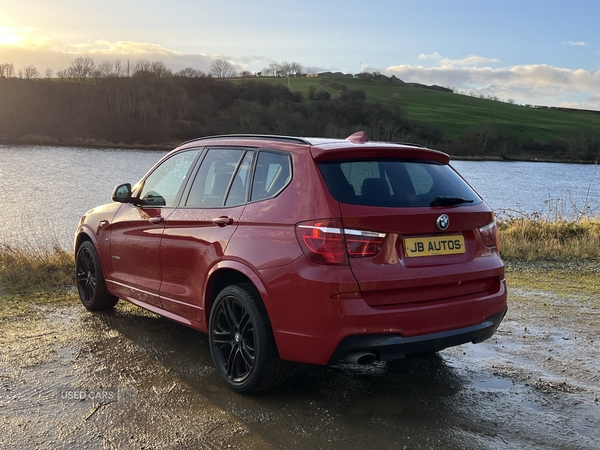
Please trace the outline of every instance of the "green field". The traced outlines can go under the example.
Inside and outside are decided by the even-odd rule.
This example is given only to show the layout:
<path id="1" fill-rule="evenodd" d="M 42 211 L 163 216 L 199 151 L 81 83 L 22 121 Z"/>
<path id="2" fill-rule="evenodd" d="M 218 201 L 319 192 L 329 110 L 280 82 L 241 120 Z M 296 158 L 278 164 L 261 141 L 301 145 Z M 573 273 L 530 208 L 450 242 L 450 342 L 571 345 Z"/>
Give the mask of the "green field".
<path id="1" fill-rule="evenodd" d="M 367 102 L 380 103 L 393 108 L 392 96 L 395 92 L 400 96 L 403 109 L 407 118 L 439 126 L 444 132 L 444 138 L 452 140 L 463 134 L 468 128 L 478 124 L 492 124 L 509 128 L 513 135 L 522 141 L 529 139 L 545 144 L 554 139 L 565 138 L 587 131 L 598 132 L 600 128 L 600 113 L 574 111 L 570 112 L 554 110 L 537 109 L 496 101 L 408 86 L 399 81 L 349 78 L 331 78 L 338 83 L 347 85 L 352 90 L 360 89 L 365 91 Z M 307 100 L 309 86 L 313 85 L 317 89 L 322 88 L 334 95 L 336 90 L 321 83 L 324 78 L 258 78 L 257 81 L 289 86 L 290 90 L 302 92 Z M 236 83 L 243 80 L 237 78 Z"/>

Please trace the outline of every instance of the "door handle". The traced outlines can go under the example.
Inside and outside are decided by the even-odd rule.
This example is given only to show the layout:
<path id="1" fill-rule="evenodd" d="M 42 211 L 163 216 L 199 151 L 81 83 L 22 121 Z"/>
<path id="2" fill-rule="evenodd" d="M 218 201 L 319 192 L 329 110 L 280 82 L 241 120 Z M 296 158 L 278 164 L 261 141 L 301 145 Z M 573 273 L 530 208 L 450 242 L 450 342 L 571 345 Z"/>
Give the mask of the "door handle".
<path id="1" fill-rule="evenodd" d="M 164 218 L 161 216 L 157 216 L 159 217 L 153 217 L 149 219 L 149 222 L 156 225 L 161 224 L 163 221 L 164 223 Z"/>
<path id="2" fill-rule="evenodd" d="M 233 224 L 233 218 L 226 216 L 221 216 L 219 217 L 211 219 L 213 223 L 221 227 L 222 227 Z"/>

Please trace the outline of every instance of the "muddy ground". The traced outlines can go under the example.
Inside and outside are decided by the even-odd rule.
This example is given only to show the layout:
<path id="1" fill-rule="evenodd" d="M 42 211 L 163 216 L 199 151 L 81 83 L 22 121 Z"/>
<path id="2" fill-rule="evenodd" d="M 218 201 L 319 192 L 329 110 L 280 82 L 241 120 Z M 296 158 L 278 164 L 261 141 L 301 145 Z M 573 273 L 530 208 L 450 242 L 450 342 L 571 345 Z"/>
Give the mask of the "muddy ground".
<path id="1" fill-rule="evenodd" d="M 71 292 L 58 293 L 54 299 L 0 296 L 0 449 L 110 448 L 165 449 L 445 449 L 600 449 L 600 362 L 598 358 L 600 335 L 600 306 L 594 295 L 510 289 L 510 311 L 494 337 L 482 344 L 461 346 L 429 356 L 367 366 L 305 367 L 279 388 L 263 395 L 241 396 L 226 389 L 213 369 L 206 336 L 122 302 L 110 313 L 90 313 L 85 310 Z"/>

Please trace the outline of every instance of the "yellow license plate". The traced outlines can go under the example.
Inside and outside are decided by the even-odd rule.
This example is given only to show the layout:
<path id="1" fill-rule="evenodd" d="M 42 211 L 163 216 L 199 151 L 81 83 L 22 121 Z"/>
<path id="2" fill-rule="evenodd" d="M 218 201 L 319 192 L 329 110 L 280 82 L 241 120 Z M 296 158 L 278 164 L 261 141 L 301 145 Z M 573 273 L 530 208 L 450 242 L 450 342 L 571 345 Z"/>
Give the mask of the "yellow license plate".
<path id="1" fill-rule="evenodd" d="M 465 253 L 465 248 L 464 237 L 461 235 L 452 235 L 448 236 L 423 237 L 417 238 L 405 238 L 403 242 L 405 254 L 408 257 L 416 257 L 440 255 L 461 254 Z"/>

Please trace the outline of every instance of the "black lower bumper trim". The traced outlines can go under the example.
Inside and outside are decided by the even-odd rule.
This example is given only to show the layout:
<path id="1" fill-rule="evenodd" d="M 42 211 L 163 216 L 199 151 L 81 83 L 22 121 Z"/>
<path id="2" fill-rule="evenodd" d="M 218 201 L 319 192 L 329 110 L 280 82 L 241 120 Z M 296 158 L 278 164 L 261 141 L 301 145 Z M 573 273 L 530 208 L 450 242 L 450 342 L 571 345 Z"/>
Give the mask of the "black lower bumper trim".
<path id="1" fill-rule="evenodd" d="M 436 352 L 446 348 L 470 342 L 478 343 L 492 337 L 507 311 L 503 311 L 486 319 L 480 324 L 472 326 L 448 331 L 406 338 L 400 335 L 393 334 L 361 335 L 349 336 L 342 341 L 330 359 L 329 364 L 336 364 L 348 353 L 357 351 L 376 354 L 378 360 L 388 360 L 403 359 L 407 355 L 422 353 Z"/>

